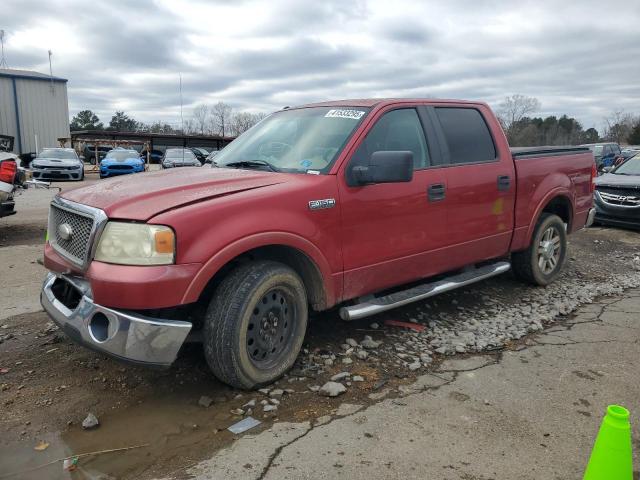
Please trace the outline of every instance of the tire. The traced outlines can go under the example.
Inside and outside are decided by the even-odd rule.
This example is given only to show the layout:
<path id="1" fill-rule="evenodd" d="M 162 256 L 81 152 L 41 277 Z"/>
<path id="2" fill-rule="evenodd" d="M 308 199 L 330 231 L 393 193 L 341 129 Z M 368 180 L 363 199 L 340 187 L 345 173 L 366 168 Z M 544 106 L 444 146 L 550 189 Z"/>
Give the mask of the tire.
<path id="1" fill-rule="evenodd" d="M 534 285 L 545 286 L 551 283 L 561 271 L 566 258 L 567 248 L 567 236 L 562 219 L 556 215 L 543 213 L 536 226 L 530 246 L 525 251 L 512 253 L 512 266 L 514 273 L 520 280 Z"/>
<path id="2" fill-rule="evenodd" d="M 204 353 L 208 364 L 216 377 L 231 386 L 243 389 L 254 389 L 271 383 L 279 378 L 293 366 L 303 342 L 308 318 L 307 295 L 302 281 L 295 271 L 283 264 L 272 261 L 255 261 L 239 267 L 228 275 L 216 289 L 206 312 L 204 326 Z"/>

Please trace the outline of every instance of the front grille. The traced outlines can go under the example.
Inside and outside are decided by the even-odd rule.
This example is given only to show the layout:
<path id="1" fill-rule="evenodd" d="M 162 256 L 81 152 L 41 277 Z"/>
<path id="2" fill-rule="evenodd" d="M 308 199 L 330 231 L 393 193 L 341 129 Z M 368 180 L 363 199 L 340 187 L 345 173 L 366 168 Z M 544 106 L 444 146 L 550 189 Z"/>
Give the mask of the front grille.
<path id="1" fill-rule="evenodd" d="M 640 197 L 640 186 L 636 188 L 632 187 L 625 187 L 603 186 L 598 186 L 597 189 L 599 192 L 604 193 L 616 195 L 636 197 Z"/>
<path id="2" fill-rule="evenodd" d="M 133 166 L 127 165 L 111 165 L 107 167 L 110 170 L 132 170 L 133 168 Z"/>
<path id="3" fill-rule="evenodd" d="M 50 241 L 53 247 L 63 255 L 67 257 L 76 263 L 82 265 L 86 262 L 90 248 L 90 240 L 92 231 L 94 227 L 94 218 L 87 214 L 74 212 L 65 208 L 52 204 L 50 214 L 50 225 L 49 229 Z M 69 225 L 71 232 L 70 238 L 66 239 L 61 236 L 60 225 Z"/>
<path id="4" fill-rule="evenodd" d="M 625 187 L 602 186 L 597 188 L 598 193 L 603 202 L 614 205 L 625 206 L 640 206 L 640 189 Z"/>

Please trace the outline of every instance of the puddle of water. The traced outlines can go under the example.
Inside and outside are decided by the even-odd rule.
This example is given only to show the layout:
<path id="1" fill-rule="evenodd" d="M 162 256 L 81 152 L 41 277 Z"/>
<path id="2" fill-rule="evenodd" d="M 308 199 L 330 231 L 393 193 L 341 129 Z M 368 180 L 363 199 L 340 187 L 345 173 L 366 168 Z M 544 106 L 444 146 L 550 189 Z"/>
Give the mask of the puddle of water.
<path id="1" fill-rule="evenodd" d="M 27 473 L 23 473 L 7 478 L 24 480 L 37 479 L 98 479 L 104 474 L 119 478 L 144 478 L 181 469 L 203 458 L 232 440 L 234 436 L 225 429 L 240 418 L 230 414 L 229 410 L 237 406 L 243 400 L 234 400 L 204 408 L 197 405 L 193 395 L 177 395 L 173 397 L 150 400 L 130 408 L 100 416 L 100 427 L 87 431 L 80 426 L 73 426 L 69 431 L 62 434 L 51 434 L 39 437 L 51 444 L 44 452 L 33 451 L 34 442 L 22 442 L 4 447 L 0 456 L 0 475 L 11 472 L 23 472 L 56 459 L 78 454 L 145 444 L 150 444 L 146 447 L 80 458 L 79 467 L 72 475 L 64 471 L 61 462 Z"/>

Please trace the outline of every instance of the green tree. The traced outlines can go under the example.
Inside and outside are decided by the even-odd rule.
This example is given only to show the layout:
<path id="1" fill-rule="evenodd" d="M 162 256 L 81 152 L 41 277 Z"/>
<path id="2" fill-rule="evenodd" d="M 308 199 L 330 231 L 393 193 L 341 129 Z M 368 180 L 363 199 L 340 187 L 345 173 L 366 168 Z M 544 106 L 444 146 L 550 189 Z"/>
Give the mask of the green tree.
<path id="1" fill-rule="evenodd" d="M 627 140 L 630 145 L 640 145 L 640 118 L 635 125 L 633 127 L 628 137 L 627 136 Z"/>
<path id="2" fill-rule="evenodd" d="M 125 112 L 121 111 L 116 111 L 114 115 L 113 115 L 109 124 L 108 130 L 111 130 L 121 132 L 133 132 L 138 130 L 139 123 L 134 119 L 125 114 Z"/>
<path id="3" fill-rule="evenodd" d="M 70 131 L 87 130 L 101 130 L 105 127 L 97 115 L 92 111 L 87 109 L 80 112 L 72 118 L 70 125 Z"/>
<path id="4" fill-rule="evenodd" d="M 596 143 L 600 141 L 600 137 L 598 132 L 595 128 L 591 127 L 584 132 L 584 142 L 582 143 Z"/>

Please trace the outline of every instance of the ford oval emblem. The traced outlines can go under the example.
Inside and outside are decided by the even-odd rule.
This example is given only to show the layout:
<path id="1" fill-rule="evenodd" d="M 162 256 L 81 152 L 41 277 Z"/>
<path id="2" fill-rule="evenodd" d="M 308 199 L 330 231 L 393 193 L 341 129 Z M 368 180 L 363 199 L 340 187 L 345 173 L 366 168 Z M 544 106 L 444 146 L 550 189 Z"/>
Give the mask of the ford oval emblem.
<path id="1" fill-rule="evenodd" d="M 65 223 L 58 226 L 58 234 L 61 239 L 67 241 L 71 239 L 73 232 L 72 228 L 69 224 Z"/>

